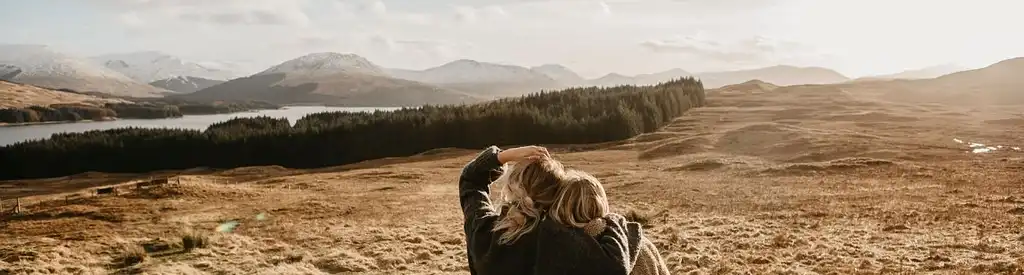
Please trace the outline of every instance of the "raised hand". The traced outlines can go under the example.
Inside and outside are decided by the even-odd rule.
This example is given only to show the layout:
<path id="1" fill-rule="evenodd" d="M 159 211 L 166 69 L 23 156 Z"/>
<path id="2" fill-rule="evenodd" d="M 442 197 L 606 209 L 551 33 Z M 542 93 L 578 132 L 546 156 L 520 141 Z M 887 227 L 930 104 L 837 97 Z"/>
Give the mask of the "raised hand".
<path id="1" fill-rule="evenodd" d="M 549 157 L 550 155 L 548 151 L 545 147 L 537 146 L 525 146 L 521 147 L 516 147 L 501 151 L 497 156 L 499 161 L 503 164 L 509 162 L 516 162 L 524 160 L 536 160 L 545 157 Z"/>

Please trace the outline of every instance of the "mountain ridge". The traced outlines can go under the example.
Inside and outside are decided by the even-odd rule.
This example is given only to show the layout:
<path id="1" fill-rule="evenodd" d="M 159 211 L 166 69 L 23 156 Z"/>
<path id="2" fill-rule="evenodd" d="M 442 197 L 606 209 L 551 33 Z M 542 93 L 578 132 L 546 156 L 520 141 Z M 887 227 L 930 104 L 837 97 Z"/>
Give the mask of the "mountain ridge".
<path id="1" fill-rule="evenodd" d="M 180 93 L 193 93 L 203 89 L 208 88 L 225 82 L 227 81 L 208 79 L 199 77 L 185 76 L 177 76 L 169 78 L 155 81 L 148 84 L 156 87 L 165 89 Z"/>
<path id="2" fill-rule="evenodd" d="M 482 98 L 418 82 L 388 77 L 382 68 L 358 55 L 325 52 L 304 55 L 278 64 L 256 74 L 228 81 L 188 94 L 174 96 L 194 100 L 260 100 L 280 104 L 323 104 L 335 106 L 366 107 L 392 107 L 415 106 L 426 104 L 455 104 L 479 102 Z"/>
<path id="3" fill-rule="evenodd" d="M 945 65 L 939 65 L 926 67 L 917 69 L 905 70 L 897 73 L 869 76 L 854 79 L 854 81 L 871 81 L 903 79 L 919 79 L 936 78 L 945 75 L 967 70 L 968 68 L 956 65 L 947 64 Z"/>
<path id="4" fill-rule="evenodd" d="M 48 46 L 29 44 L 5 44 L 0 46 L 0 64 L 5 64 L 19 68 L 21 72 L 14 76 L 10 80 L 26 84 L 55 89 L 61 88 L 82 91 L 91 91 L 120 96 L 145 97 L 156 97 L 169 91 L 138 82 L 118 72 L 96 64 L 87 58 L 70 55 L 55 50 Z"/>
<path id="5" fill-rule="evenodd" d="M 140 82 L 147 83 L 179 76 L 188 76 L 216 80 L 226 80 L 238 77 L 239 73 L 208 67 L 197 62 L 186 61 L 180 58 L 156 51 L 141 51 L 136 52 L 109 54 L 91 57 L 91 59 L 105 67 L 123 74 Z"/>

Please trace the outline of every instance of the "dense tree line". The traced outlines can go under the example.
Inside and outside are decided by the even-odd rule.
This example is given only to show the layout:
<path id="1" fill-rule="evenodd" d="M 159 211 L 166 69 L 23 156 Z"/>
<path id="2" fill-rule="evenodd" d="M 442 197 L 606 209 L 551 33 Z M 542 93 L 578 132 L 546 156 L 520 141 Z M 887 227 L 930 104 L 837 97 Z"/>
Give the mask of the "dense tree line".
<path id="1" fill-rule="evenodd" d="M 110 109 L 85 105 L 55 105 L 49 107 L 37 106 L 33 106 L 26 108 L 10 108 L 0 109 L 0 122 L 5 123 L 32 123 L 45 122 L 68 121 L 93 120 L 102 120 L 117 117 L 117 113 Z"/>
<path id="2" fill-rule="evenodd" d="M 131 103 L 108 103 L 101 107 L 82 104 L 55 104 L 48 107 L 38 106 L 33 106 L 26 108 L 10 108 L 0 109 L 0 123 L 27 123 L 50 122 L 71 122 L 85 120 L 101 120 L 114 118 L 137 119 L 157 119 L 179 117 L 186 115 L 218 114 L 240 112 L 258 109 L 279 109 L 278 105 L 259 101 L 237 102 L 224 102 L 204 103 L 184 101 L 159 100 Z"/>
<path id="3" fill-rule="evenodd" d="M 178 117 L 184 116 L 177 106 L 172 105 L 156 104 L 142 103 L 144 104 L 132 103 L 109 103 L 104 106 L 117 112 L 119 118 L 148 119 L 156 119 Z"/>
<path id="4" fill-rule="evenodd" d="M 155 104 L 172 105 L 176 106 L 181 113 L 185 115 L 194 115 L 221 114 L 267 109 L 280 109 L 278 105 L 263 101 L 250 101 L 228 102 L 198 102 L 175 99 L 163 98 L 147 101 L 147 103 Z"/>
<path id="5" fill-rule="evenodd" d="M 206 131 L 175 129 L 151 129 L 129 128 L 53 135 L 50 139 L 23 142 L 0 148 L 0 179 L 32 178 L 62 176 L 89 171 L 116 172 L 142 172 L 167 169 L 186 169 L 196 167 L 228 168 L 259 165 L 279 165 L 296 168 L 311 168 L 346 164 L 370 159 L 410 155 L 441 147 L 481 148 L 488 145 L 593 143 L 625 139 L 641 133 L 653 131 L 691 108 L 705 105 L 702 83 L 692 78 L 683 78 L 652 86 L 623 86 L 611 88 L 575 88 L 554 92 L 550 91 L 472 105 L 427 106 L 369 113 L 330 112 L 307 115 L 291 126 L 288 120 L 264 117 L 235 119 L 210 126 Z"/>

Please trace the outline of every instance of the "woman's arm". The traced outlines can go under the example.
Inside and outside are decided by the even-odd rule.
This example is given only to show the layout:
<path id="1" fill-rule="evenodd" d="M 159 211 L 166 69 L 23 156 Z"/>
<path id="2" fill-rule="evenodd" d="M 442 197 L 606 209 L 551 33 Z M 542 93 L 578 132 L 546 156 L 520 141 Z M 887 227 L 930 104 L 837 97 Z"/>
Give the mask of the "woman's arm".
<path id="1" fill-rule="evenodd" d="M 463 209 L 467 231 L 474 220 L 487 216 L 483 208 L 488 202 L 489 184 L 497 177 L 500 167 L 505 163 L 518 161 L 526 159 L 535 159 L 550 155 L 546 148 L 537 146 L 526 146 L 502 150 L 495 146 L 490 146 L 480 153 L 463 168 L 459 183 L 460 203 Z"/>
<path id="2" fill-rule="evenodd" d="M 495 146 L 490 146 L 480 153 L 464 167 L 459 182 L 460 203 L 464 214 L 464 228 L 467 245 L 467 257 L 471 273 L 475 274 L 477 255 L 485 255 L 489 249 L 492 242 L 493 234 L 492 230 L 497 217 L 490 214 L 484 206 L 489 204 L 489 184 L 496 178 L 501 165 L 507 162 L 538 158 L 548 154 L 546 148 L 534 146 L 519 147 L 506 150 L 502 150 Z"/>
<path id="3" fill-rule="evenodd" d="M 459 182 L 460 203 L 463 209 L 467 230 L 474 219 L 482 218 L 487 213 L 482 209 L 488 202 L 489 185 L 502 164 L 498 157 L 502 150 L 495 146 L 490 146 L 480 153 L 470 162 L 463 168 Z"/>
<path id="4" fill-rule="evenodd" d="M 478 253 L 486 252 L 491 241 L 492 235 L 491 231 L 496 217 L 488 215 L 488 211 L 483 208 L 488 202 L 489 185 L 492 180 L 492 171 L 499 169 L 501 165 L 497 155 L 502 151 L 497 146 L 490 146 L 480 153 L 463 168 L 459 181 L 459 188 L 460 202 L 464 215 L 464 229 L 466 241 L 468 266 L 472 274 L 476 274 L 475 270 L 477 263 L 476 257 Z"/>

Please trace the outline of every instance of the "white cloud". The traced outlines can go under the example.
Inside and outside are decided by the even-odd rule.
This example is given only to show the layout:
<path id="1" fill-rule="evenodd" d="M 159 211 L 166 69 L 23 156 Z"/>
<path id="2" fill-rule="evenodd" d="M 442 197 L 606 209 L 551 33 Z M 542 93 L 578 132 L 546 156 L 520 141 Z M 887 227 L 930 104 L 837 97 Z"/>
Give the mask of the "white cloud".
<path id="1" fill-rule="evenodd" d="M 477 11 L 475 8 L 467 6 L 454 6 L 455 14 L 455 20 L 460 23 L 470 24 L 474 23 L 478 20 Z"/>
<path id="2" fill-rule="evenodd" d="M 228 25 L 252 24 L 265 25 L 289 25 L 304 26 L 309 24 L 310 20 L 302 9 L 305 0 L 222 0 L 212 1 L 190 0 L 104 0 L 99 2 L 105 6 L 114 8 L 123 11 L 122 16 L 134 16 L 150 20 L 170 18 L 188 22 Z M 137 26 L 139 22 L 134 22 Z"/>
<path id="3" fill-rule="evenodd" d="M 379 0 L 336 0 L 338 1 L 347 8 L 353 9 L 358 12 L 367 13 L 377 16 L 383 16 L 387 14 L 388 10 L 387 5 L 383 1 Z"/>
<path id="4" fill-rule="evenodd" d="M 488 6 L 483 9 L 484 13 L 488 16 L 499 17 L 504 17 L 508 16 L 507 12 L 500 6 Z"/>
<path id="5" fill-rule="evenodd" d="M 479 7 L 463 5 L 457 5 L 452 7 L 454 14 L 454 22 L 461 24 L 474 24 L 486 21 L 492 22 L 496 20 L 505 19 L 509 18 L 509 14 L 502 6 L 492 5 Z"/>
<path id="6" fill-rule="evenodd" d="M 702 32 L 696 35 L 688 36 L 678 36 L 666 39 L 654 39 L 641 42 L 640 46 L 655 53 L 679 54 L 712 62 L 742 65 L 767 65 L 780 62 L 795 61 L 805 58 L 812 58 L 821 54 L 811 47 L 794 42 L 775 39 L 758 35 L 742 39 L 724 42 L 706 37 Z"/>
<path id="7" fill-rule="evenodd" d="M 611 8 L 607 2 L 602 1 L 598 3 L 600 10 L 601 13 L 605 15 L 610 15 L 613 13 L 612 12 Z"/>
<path id="8" fill-rule="evenodd" d="M 143 27 L 147 24 L 145 21 L 141 19 L 137 12 L 131 11 L 130 12 L 126 12 L 119 15 L 119 21 L 129 28 L 133 29 Z"/>
<path id="9" fill-rule="evenodd" d="M 231 58 L 263 63 L 277 62 L 313 51 L 353 52 L 390 67 L 431 67 L 460 57 L 488 61 L 502 60 L 525 65 L 560 63 L 598 76 L 613 71 L 626 74 L 651 72 L 676 67 L 697 71 L 781 64 L 827 66 L 851 75 L 945 63 L 992 62 L 1013 55 L 1024 55 L 1022 40 L 1005 36 L 1021 23 L 1012 13 L 1021 10 L 1020 0 L 980 0 L 984 5 L 969 5 L 923 0 L 888 1 L 878 0 L 413 0 L 89 0 L 102 8 L 98 17 L 119 24 L 123 31 L 113 30 L 92 41 L 43 28 L 53 28 L 35 21 L 9 28 L 9 40 L 61 44 L 71 47 L 93 47 L 82 51 L 158 50 L 197 58 Z M 920 6 L 928 6 L 928 12 L 921 13 Z M 906 14 L 917 14 L 909 22 Z M 103 41 L 117 41 L 115 47 Z"/>

